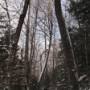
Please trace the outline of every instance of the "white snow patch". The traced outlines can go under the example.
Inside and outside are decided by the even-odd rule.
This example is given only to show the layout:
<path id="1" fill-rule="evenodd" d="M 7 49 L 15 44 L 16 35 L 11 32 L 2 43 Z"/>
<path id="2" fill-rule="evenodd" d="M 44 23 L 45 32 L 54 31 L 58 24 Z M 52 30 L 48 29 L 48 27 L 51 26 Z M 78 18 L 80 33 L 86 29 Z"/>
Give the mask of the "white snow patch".
<path id="1" fill-rule="evenodd" d="M 87 75 L 85 75 L 81 76 L 78 80 L 79 82 L 83 80 L 86 76 Z"/>

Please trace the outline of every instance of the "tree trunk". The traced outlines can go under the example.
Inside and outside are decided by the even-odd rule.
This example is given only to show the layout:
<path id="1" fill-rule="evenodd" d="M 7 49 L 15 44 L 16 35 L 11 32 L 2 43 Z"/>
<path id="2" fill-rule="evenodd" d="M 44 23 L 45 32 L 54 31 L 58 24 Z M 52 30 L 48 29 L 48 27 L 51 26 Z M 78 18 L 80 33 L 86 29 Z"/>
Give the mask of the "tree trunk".
<path id="1" fill-rule="evenodd" d="M 12 83 L 12 79 L 13 67 L 14 60 L 16 59 L 17 45 L 19 40 L 22 27 L 23 23 L 24 23 L 24 19 L 25 19 L 28 8 L 30 1 L 31 0 L 25 0 L 25 1 L 22 13 L 21 13 L 18 23 L 16 30 L 16 31 L 13 38 L 14 42 L 12 46 L 12 52 L 13 50 L 12 55 L 13 53 L 12 58 L 12 67 L 10 71 L 11 72 L 10 75 L 10 90 L 11 90 Z"/>
<path id="2" fill-rule="evenodd" d="M 21 31 L 24 20 L 25 19 L 28 8 L 28 6 L 30 2 L 30 0 L 25 0 L 25 1 L 22 13 L 21 13 L 18 23 L 16 30 L 16 32 L 14 36 L 14 43 L 12 47 L 12 49 L 14 50 L 14 54 L 13 52 L 14 56 L 16 55 L 18 40 L 19 41 Z"/>
<path id="3" fill-rule="evenodd" d="M 55 0 L 55 11 L 58 23 L 59 27 L 62 40 L 62 41 L 64 48 L 66 60 L 67 67 L 68 69 L 69 78 L 70 88 L 69 86 L 70 89 L 68 90 L 79 90 L 77 78 L 77 74 L 75 70 L 76 70 L 76 67 L 73 53 L 71 42 L 67 29 L 65 23 L 65 21 L 62 14 L 61 4 L 61 0 Z"/>
<path id="4" fill-rule="evenodd" d="M 28 14 L 28 18 L 26 28 L 26 39 L 25 50 L 25 54 L 26 66 L 26 74 L 27 86 L 27 90 L 29 90 L 30 78 L 30 68 L 29 55 L 29 36 L 30 24 L 30 6 L 29 4 Z"/>

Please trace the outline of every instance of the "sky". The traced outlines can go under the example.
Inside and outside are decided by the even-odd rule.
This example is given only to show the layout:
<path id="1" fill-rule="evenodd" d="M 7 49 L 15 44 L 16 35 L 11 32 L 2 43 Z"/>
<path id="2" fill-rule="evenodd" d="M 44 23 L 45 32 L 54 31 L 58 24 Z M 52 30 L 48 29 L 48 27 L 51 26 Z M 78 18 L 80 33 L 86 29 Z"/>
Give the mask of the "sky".
<path id="1" fill-rule="evenodd" d="M 13 3 L 9 5 L 9 10 L 11 11 L 10 15 L 11 15 L 12 22 L 10 23 L 15 27 L 17 27 L 17 23 L 18 21 L 19 15 L 21 12 L 19 12 L 23 10 L 19 10 L 21 6 L 20 4 L 22 0 L 7 0 L 9 4 L 10 3 Z M 19 43 L 20 45 L 21 43 L 20 42 L 22 42 L 22 39 L 24 43 L 25 42 L 25 38 L 24 34 L 21 34 L 21 38 Z M 56 34 L 56 39 L 60 39 L 60 33 L 56 32 L 57 36 Z M 62 4 L 66 4 L 65 3 L 66 1 L 67 0 L 62 0 Z M 3 0 L 0 0 L 0 3 L 4 3 L 3 2 Z M 15 10 L 19 13 L 18 15 L 16 12 L 12 12 L 15 11 Z M 64 9 L 63 5 L 62 6 L 63 10 Z M 4 4 L 2 4 L 2 5 L 3 5 Z M 23 27 L 24 29 L 24 26 Z M 58 28 L 57 27 L 57 29 L 58 29 Z M 22 44 L 22 45 L 23 45 L 24 44 Z"/>

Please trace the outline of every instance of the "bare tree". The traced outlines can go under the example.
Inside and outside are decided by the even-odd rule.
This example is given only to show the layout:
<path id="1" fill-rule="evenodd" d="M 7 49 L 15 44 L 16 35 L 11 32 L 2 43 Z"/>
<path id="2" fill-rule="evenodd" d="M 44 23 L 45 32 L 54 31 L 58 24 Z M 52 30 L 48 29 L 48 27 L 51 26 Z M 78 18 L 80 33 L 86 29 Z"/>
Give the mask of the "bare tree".
<path id="1" fill-rule="evenodd" d="M 50 10 L 48 10 L 48 17 L 47 18 L 48 18 L 48 29 L 49 29 L 49 46 L 48 46 L 48 52 L 46 52 L 47 51 L 47 49 L 46 49 L 46 35 L 45 35 L 45 64 L 40 75 L 40 77 L 39 77 L 38 82 L 40 82 L 43 76 L 43 74 L 44 74 L 45 70 L 47 71 L 47 63 L 48 63 L 49 55 L 50 55 L 51 44 L 52 44 L 52 31 L 53 31 L 53 23 L 52 23 L 52 13 L 51 13 L 51 9 Z M 44 28 L 45 29 L 45 28 Z M 44 34 L 45 34 L 45 33 Z"/>
<path id="2" fill-rule="evenodd" d="M 14 51 L 13 55 L 14 54 L 15 57 L 17 49 L 17 45 L 19 40 L 20 35 L 23 23 L 24 23 L 24 21 L 28 8 L 30 1 L 31 0 L 25 0 L 25 1 L 22 13 L 21 14 L 19 19 L 18 24 L 14 37 L 14 43 L 12 48 Z"/>
<path id="3" fill-rule="evenodd" d="M 30 68 L 29 55 L 29 37 L 30 33 L 29 35 L 30 31 L 30 15 L 31 11 L 30 13 L 31 10 L 30 5 L 31 7 L 30 3 L 31 5 L 31 0 L 30 2 L 28 12 L 28 16 L 26 28 L 26 41 L 25 50 L 25 54 L 26 68 L 26 74 L 27 86 L 27 90 L 29 88 L 30 80 L 30 74 L 29 71 L 30 73 Z"/>
<path id="4" fill-rule="evenodd" d="M 55 2 L 55 10 L 58 23 L 60 30 L 62 41 L 64 48 L 66 60 L 67 68 L 68 68 L 69 78 L 70 86 L 69 90 L 79 90 L 78 83 L 77 75 L 76 71 L 76 67 L 73 53 L 71 42 L 67 29 L 65 23 L 65 21 L 62 14 L 61 4 L 61 0 L 54 0 Z"/>
<path id="5" fill-rule="evenodd" d="M 24 19 L 25 19 L 28 8 L 29 4 L 30 4 L 30 0 L 25 0 L 23 10 L 20 16 L 16 30 L 15 34 L 14 35 L 14 39 L 13 37 L 14 41 L 14 44 L 12 46 L 12 51 L 13 49 L 12 55 L 13 53 L 12 62 L 12 67 L 10 73 L 11 71 L 10 76 L 10 88 L 11 90 L 12 83 L 12 79 L 13 75 L 12 77 L 13 69 L 13 64 L 16 57 L 17 47 L 18 42 L 20 37 L 21 32 L 23 23 L 24 23 Z"/>

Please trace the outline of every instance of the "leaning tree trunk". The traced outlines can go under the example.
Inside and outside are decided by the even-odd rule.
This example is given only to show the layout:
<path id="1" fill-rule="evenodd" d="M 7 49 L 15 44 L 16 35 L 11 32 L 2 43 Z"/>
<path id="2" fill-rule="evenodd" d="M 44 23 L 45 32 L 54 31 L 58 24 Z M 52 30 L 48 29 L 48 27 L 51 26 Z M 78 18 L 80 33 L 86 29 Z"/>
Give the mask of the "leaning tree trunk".
<path id="1" fill-rule="evenodd" d="M 28 8 L 30 1 L 31 0 L 25 0 L 25 1 L 22 13 L 21 13 L 18 23 L 15 34 L 14 33 L 14 37 L 13 40 L 14 38 L 14 43 L 12 47 L 12 49 L 15 51 L 13 52 L 14 56 L 16 55 L 18 40 L 19 42 L 20 35 L 22 28 L 23 22 L 24 24 L 24 19 L 25 19 Z"/>
<path id="2" fill-rule="evenodd" d="M 22 28 L 24 22 L 24 18 L 25 19 L 28 8 L 30 1 L 31 0 L 25 0 L 23 10 L 20 16 L 16 30 L 15 35 L 14 33 L 13 40 L 14 42 L 12 46 L 12 52 L 13 50 L 12 55 L 12 67 L 10 71 L 11 72 L 10 75 L 10 84 L 9 82 L 10 86 L 10 90 L 11 90 L 12 83 L 12 79 L 13 75 L 12 77 L 13 71 L 13 65 L 16 58 L 17 46 L 20 36 Z"/>
<path id="3" fill-rule="evenodd" d="M 73 53 L 71 42 L 68 32 L 67 27 L 66 29 L 65 21 L 62 14 L 61 4 L 61 0 L 55 0 L 55 11 L 58 23 L 60 30 L 62 41 L 64 48 L 66 60 L 67 67 L 68 69 L 69 79 L 69 83 L 70 85 L 69 90 L 79 90 L 78 83 L 77 74 L 75 70 L 76 70 L 76 67 Z"/>

